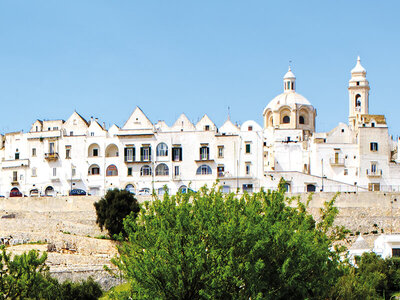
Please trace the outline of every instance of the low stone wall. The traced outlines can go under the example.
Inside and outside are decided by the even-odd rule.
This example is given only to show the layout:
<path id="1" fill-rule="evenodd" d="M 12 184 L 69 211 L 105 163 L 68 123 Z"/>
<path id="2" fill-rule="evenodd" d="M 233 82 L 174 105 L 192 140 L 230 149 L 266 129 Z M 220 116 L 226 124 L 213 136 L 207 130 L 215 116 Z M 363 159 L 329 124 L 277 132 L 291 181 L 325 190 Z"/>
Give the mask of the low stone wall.
<path id="1" fill-rule="evenodd" d="M 106 265 L 112 267 L 110 260 L 116 253 L 115 244 L 111 241 L 94 238 L 106 234 L 101 231 L 96 224 L 96 215 L 93 203 L 99 200 L 98 196 L 68 196 L 64 197 L 48 197 L 0 198 L 0 238 L 10 238 L 15 241 L 31 242 L 42 241 L 46 245 L 22 245 L 9 247 L 10 251 L 19 254 L 32 248 L 45 252 L 48 244 L 54 244 L 57 252 L 49 252 L 48 261 L 52 275 L 62 280 L 68 279 L 79 280 L 92 276 L 106 289 L 119 283 L 119 279 L 114 278 L 104 271 L 103 266 Z M 400 233 L 400 192 L 360 192 L 358 193 L 343 193 L 338 195 L 335 204 L 339 209 L 339 214 L 335 222 L 338 225 L 343 225 L 351 231 L 354 238 L 359 233 L 363 234 L 368 243 L 372 246 L 374 239 L 381 233 Z M 320 210 L 326 202 L 334 197 L 336 193 L 314 193 L 309 203 L 309 210 L 317 220 L 320 216 Z M 299 197 L 301 201 L 307 201 L 309 194 L 287 194 L 288 197 Z M 65 253 L 58 249 L 64 249 L 66 245 L 73 245 L 74 251 Z M 140 202 L 151 200 L 151 196 L 136 196 Z"/>

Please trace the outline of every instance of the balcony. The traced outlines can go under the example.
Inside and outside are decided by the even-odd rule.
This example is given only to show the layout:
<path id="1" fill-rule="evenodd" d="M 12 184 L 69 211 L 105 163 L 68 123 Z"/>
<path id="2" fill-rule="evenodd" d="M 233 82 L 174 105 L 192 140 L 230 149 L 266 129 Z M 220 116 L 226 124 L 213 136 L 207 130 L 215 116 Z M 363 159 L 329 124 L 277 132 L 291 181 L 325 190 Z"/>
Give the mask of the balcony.
<path id="1" fill-rule="evenodd" d="M 45 153 L 45 159 L 48 161 L 54 161 L 58 160 L 59 156 L 57 152 L 52 152 L 48 153 Z"/>
<path id="2" fill-rule="evenodd" d="M 374 170 L 367 169 L 366 171 L 366 175 L 369 177 L 381 177 L 382 175 L 382 169 L 378 169 Z"/>
<path id="3" fill-rule="evenodd" d="M 345 164 L 345 160 L 344 158 L 340 158 L 334 157 L 335 158 L 330 158 L 330 162 L 331 166 L 336 167 L 343 167 Z"/>

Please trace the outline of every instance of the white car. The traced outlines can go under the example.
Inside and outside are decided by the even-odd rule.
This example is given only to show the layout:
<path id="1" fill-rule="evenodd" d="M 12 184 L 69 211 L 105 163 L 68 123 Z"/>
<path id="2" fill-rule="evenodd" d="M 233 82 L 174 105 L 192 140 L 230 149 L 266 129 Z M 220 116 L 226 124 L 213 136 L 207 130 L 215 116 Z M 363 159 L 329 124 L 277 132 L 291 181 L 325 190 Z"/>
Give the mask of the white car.
<path id="1" fill-rule="evenodd" d="M 151 195 L 150 190 L 149 188 L 142 188 L 144 189 L 140 189 L 138 192 L 138 195 Z"/>

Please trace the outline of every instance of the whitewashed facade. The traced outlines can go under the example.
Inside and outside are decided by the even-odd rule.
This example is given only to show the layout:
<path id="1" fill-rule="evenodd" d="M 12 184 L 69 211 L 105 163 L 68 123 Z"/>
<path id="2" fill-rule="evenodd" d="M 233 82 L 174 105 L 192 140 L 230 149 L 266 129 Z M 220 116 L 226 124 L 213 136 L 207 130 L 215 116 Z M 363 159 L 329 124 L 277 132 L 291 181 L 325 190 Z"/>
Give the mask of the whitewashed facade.
<path id="1" fill-rule="evenodd" d="M 195 191 L 205 184 L 210 186 L 217 181 L 224 191 L 255 191 L 261 188 L 274 189 L 282 176 L 286 181 L 289 192 L 324 191 L 343 191 L 398 190 L 400 185 L 400 172 L 398 152 L 399 142 L 390 138 L 384 115 L 369 115 L 369 83 L 366 78 L 366 72 L 358 59 L 349 82 L 349 124 L 341 123 L 329 132 L 315 133 L 316 110 L 308 100 L 296 92 L 296 79 L 290 68 L 284 78 L 284 92 L 273 99 L 266 107 L 263 113 L 264 121 L 263 127 L 253 121 L 247 121 L 239 126 L 232 123 L 229 119 L 219 128 L 206 115 L 195 125 L 183 113 L 171 127 L 162 121 L 153 124 L 137 106 L 122 128 L 114 125 L 108 129 L 93 118 L 87 121 L 75 111 L 67 120 L 35 121 L 29 132 L 6 133 L 0 136 L 0 195 L 9 196 L 11 191 L 19 191 L 25 195 L 66 195 L 72 189 L 81 189 L 93 195 L 101 195 L 112 187 L 126 188 L 137 193 L 151 191 L 162 194 L 165 185 L 172 194 L 189 187 Z"/>

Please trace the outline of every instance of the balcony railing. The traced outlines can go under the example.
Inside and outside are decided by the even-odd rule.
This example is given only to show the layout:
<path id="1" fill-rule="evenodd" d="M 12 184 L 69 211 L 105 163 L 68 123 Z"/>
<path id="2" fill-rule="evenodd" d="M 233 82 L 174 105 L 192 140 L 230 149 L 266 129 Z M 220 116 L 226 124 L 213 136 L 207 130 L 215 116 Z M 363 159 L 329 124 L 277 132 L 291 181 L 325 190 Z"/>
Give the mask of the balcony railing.
<path id="1" fill-rule="evenodd" d="M 51 152 L 49 153 L 45 153 L 45 159 L 49 161 L 53 161 L 58 159 L 59 158 L 59 154 L 56 152 Z"/>
<path id="2" fill-rule="evenodd" d="M 344 166 L 345 164 L 345 160 L 344 158 L 340 158 L 334 157 L 335 158 L 330 158 L 330 164 L 333 166 Z"/>
<path id="3" fill-rule="evenodd" d="M 378 169 L 374 170 L 367 169 L 366 171 L 366 175 L 369 177 L 381 177 L 382 175 L 382 169 Z"/>

